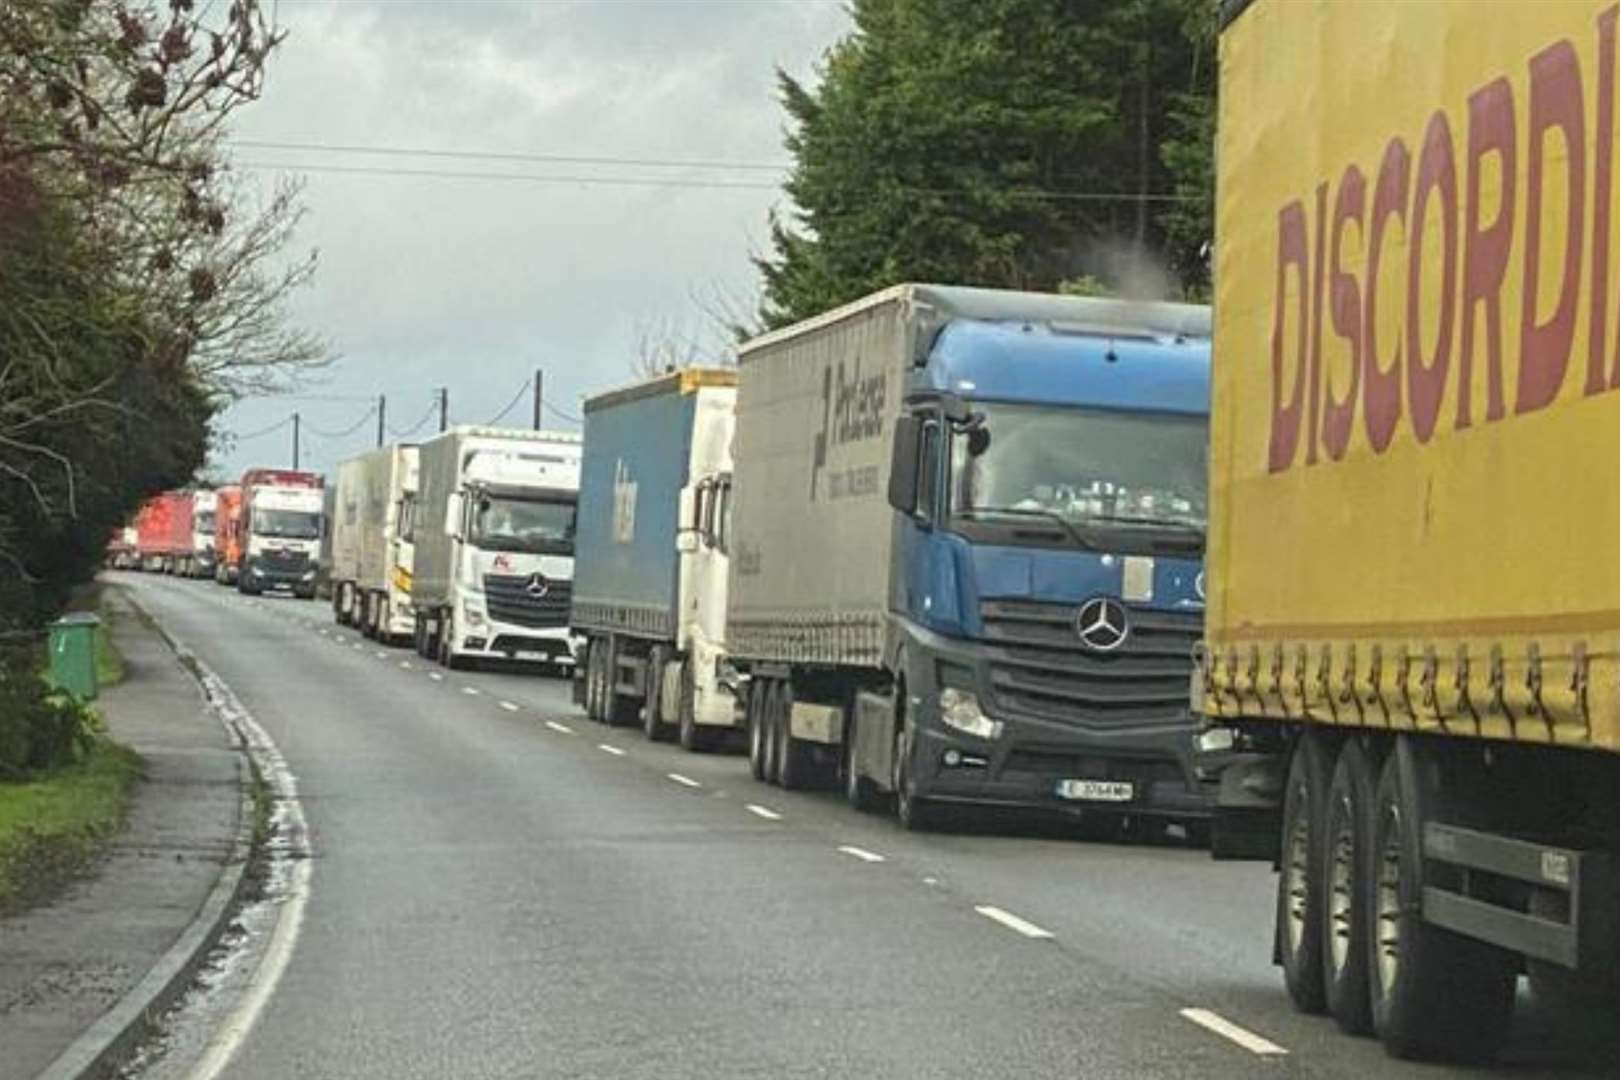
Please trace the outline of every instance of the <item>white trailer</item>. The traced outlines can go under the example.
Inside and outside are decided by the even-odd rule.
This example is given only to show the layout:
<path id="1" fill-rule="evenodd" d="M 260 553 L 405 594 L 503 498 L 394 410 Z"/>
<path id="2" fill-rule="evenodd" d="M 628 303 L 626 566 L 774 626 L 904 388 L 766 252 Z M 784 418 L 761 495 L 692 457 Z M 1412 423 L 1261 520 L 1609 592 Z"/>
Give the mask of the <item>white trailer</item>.
<path id="1" fill-rule="evenodd" d="M 191 554 L 183 563 L 182 573 L 187 577 L 200 578 L 210 578 L 214 576 L 216 563 L 215 542 L 215 521 L 217 506 L 217 495 L 212 489 L 203 489 L 193 493 L 192 544 Z"/>
<path id="2" fill-rule="evenodd" d="M 573 434 L 465 426 L 453 428 L 421 444 L 417 511 L 409 529 L 416 547 L 411 599 L 415 609 L 413 636 L 418 653 L 454 668 L 485 660 L 534 660 L 572 671 L 573 653 L 569 625 L 575 543 L 575 517 L 580 475 L 581 439 Z"/>
<path id="3" fill-rule="evenodd" d="M 415 547 L 408 533 L 418 489 L 418 447 L 400 444 L 381 448 L 343 462 L 338 466 L 332 511 L 330 584 L 334 617 L 339 624 L 358 627 L 367 637 L 386 642 L 413 639 L 416 612 L 411 597 Z"/>

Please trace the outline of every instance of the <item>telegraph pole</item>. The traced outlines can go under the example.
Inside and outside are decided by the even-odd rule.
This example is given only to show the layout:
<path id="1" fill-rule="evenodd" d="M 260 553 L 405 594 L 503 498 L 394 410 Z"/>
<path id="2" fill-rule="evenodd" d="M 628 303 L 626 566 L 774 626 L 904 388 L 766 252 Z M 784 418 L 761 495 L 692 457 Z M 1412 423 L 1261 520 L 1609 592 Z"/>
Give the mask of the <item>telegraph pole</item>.
<path id="1" fill-rule="evenodd" d="M 439 431 L 443 432 L 447 429 L 448 423 L 448 388 L 444 387 L 439 389 Z"/>
<path id="2" fill-rule="evenodd" d="M 379 395 L 377 411 L 377 440 L 376 444 L 379 448 L 384 445 L 385 437 L 386 395 Z"/>
<path id="3" fill-rule="evenodd" d="M 536 369 L 533 379 L 533 429 L 537 431 L 541 429 L 543 422 L 542 415 L 543 393 L 543 369 Z"/>
<path id="4" fill-rule="evenodd" d="M 293 441 L 292 450 L 292 468 L 296 471 L 300 466 L 300 427 L 301 421 L 300 414 L 295 411 L 292 418 L 292 437 Z"/>

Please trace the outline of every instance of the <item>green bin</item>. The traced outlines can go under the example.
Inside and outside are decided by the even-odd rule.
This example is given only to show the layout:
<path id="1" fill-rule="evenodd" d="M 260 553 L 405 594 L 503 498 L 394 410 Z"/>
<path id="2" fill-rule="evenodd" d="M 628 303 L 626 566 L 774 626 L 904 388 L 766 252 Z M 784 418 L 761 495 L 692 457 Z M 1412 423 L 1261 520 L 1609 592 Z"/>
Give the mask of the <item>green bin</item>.
<path id="1" fill-rule="evenodd" d="M 66 691 L 83 700 L 94 700 L 98 693 L 96 662 L 96 636 L 101 621 L 95 614 L 75 612 L 49 624 L 49 660 L 48 681 L 55 688 Z"/>

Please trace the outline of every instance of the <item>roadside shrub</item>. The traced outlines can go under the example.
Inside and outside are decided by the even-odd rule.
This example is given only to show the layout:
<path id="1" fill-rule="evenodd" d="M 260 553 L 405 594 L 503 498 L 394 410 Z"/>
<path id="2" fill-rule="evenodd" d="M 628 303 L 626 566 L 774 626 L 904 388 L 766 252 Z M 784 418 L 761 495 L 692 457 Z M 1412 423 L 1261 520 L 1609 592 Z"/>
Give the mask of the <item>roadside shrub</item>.
<path id="1" fill-rule="evenodd" d="M 48 687 L 38 675 L 37 658 L 30 650 L 12 650 L 0 656 L 0 781 L 22 779 L 34 772 L 56 768 L 83 759 L 102 729 L 99 716 L 86 704 Z"/>

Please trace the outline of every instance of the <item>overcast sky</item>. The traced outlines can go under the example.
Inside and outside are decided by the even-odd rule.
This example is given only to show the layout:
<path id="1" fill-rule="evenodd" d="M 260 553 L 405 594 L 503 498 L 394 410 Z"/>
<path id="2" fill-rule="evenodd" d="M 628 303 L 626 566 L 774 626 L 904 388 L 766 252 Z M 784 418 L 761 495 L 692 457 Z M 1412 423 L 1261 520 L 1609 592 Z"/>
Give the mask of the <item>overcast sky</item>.
<path id="1" fill-rule="evenodd" d="M 402 432 L 425 420 L 437 386 L 449 387 L 451 422 L 487 423 L 504 409 L 537 366 L 545 370 L 545 399 L 575 417 L 582 396 L 627 381 L 642 332 L 702 339 L 712 331 L 700 308 L 721 297 L 753 303 L 758 281 L 747 257 L 765 244 L 768 211 L 785 205 L 777 172 L 754 169 L 367 155 L 334 149 L 360 147 L 763 165 L 783 163 L 783 116 L 774 91 L 777 66 L 805 78 L 850 24 L 840 0 L 279 0 L 279 17 L 290 36 L 272 65 L 264 99 L 239 114 L 235 160 L 267 182 L 281 171 L 306 177 L 309 214 L 297 246 L 320 250 L 320 272 L 294 308 L 297 319 L 329 340 L 342 358 L 296 396 L 243 401 L 222 417 L 223 430 L 245 437 L 301 412 L 304 466 L 323 471 L 375 442 L 374 418 L 345 438 L 379 393 L 386 394 L 388 427 Z M 213 469 L 227 479 L 249 466 L 291 464 L 291 430 L 238 440 Z M 558 182 L 397 175 L 401 170 L 589 179 Z M 655 186 L 622 182 L 651 176 L 752 187 Z M 525 396 L 504 422 L 527 426 L 531 407 Z M 300 143 L 296 150 L 248 143 Z"/>

